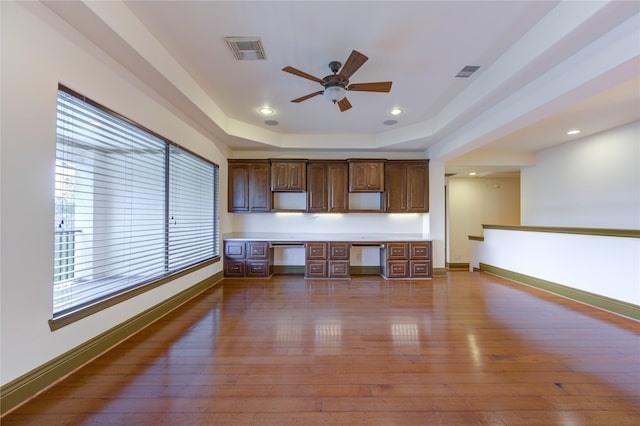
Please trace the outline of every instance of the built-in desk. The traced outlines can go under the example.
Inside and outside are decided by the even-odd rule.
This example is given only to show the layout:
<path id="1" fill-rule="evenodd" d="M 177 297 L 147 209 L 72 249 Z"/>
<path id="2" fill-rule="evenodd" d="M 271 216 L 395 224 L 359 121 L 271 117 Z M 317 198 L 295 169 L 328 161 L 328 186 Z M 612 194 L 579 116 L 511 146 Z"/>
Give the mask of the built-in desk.
<path id="1" fill-rule="evenodd" d="M 380 247 L 380 274 L 387 279 L 423 279 L 432 277 L 432 246 L 429 236 L 421 234 L 353 234 L 337 233 L 333 234 L 301 233 L 230 233 L 224 235 L 224 269 L 226 277 L 269 277 L 273 272 L 273 250 L 277 247 L 304 247 L 305 253 L 304 278 L 350 278 L 350 247 L 362 246 Z"/>

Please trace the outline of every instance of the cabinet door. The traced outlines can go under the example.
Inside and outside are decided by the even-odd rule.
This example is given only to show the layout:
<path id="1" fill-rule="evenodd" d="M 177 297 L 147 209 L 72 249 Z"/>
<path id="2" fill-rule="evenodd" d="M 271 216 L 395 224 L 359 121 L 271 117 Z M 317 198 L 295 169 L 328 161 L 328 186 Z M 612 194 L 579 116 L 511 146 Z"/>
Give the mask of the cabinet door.
<path id="1" fill-rule="evenodd" d="M 245 259 L 245 245 L 244 241 L 224 241 L 224 253 L 226 258 L 231 259 Z"/>
<path id="2" fill-rule="evenodd" d="M 384 162 L 380 161 L 349 161 L 349 192 L 384 192 Z"/>
<path id="3" fill-rule="evenodd" d="M 307 164 L 307 212 L 328 212 L 328 199 L 327 176 L 327 167 L 326 163 L 315 163 L 311 162 Z"/>
<path id="4" fill-rule="evenodd" d="M 265 241 L 248 241 L 246 244 L 247 255 L 247 259 L 269 259 L 269 243 Z"/>
<path id="5" fill-rule="evenodd" d="M 410 260 L 431 260 L 431 242 L 410 242 Z"/>
<path id="6" fill-rule="evenodd" d="M 350 255 L 350 243 L 346 242 L 329 242 L 329 260 L 348 260 Z"/>
<path id="7" fill-rule="evenodd" d="M 328 212 L 347 212 L 349 208 L 348 181 L 348 166 L 346 162 L 342 163 L 331 163 L 327 164 L 327 192 Z"/>
<path id="8" fill-rule="evenodd" d="M 409 271 L 409 261 L 392 260 L 387 262 L 387 273 L 386 278 L 408 278 L 410 274 Z"/>
<path id="9" fill-rule="evenodd" d="M 390 242 L 386 244 L 386 254 L 388 260 L 409 260 L 408 243 L 404 242 Z"/>
<path id="10" fill-rule="evenodd" d="M 249 211 L 256 212 L 267 212 L 271 211 L 271 201 L 272 199 L 270 187 L 270 175 L 271 170 L 268 163 L 262 164 L 252 164 L 250 168 L 249 183 Z"/>
<path id="11" fill-rule="evenodd" d="M 386 186 L 385 195 L 385 212 L 407 212 L 406 181 L 406 165 L 402 162 L 388 162 L 385 166 L 385 182 Z"/>
<path id="12" fill-rule="evenodd" d="M 230 162 L 228 170 L 228 212 L 245 212 L 249 211 L 249 164 L 231 164 Z"/>
<path id="13" fill-rule="evenodd" d="M 348 260 L 329 260 L 328 263 L 328 276 L 331 278 L 350 278 L 350 266 Z"/>
<path id="14" fill-rule="evenodd" d="M 327 260 L 327 242 L 306 242 L 306 251 L 305 256 L 307 260 Z"/>
<path id="15" fill-rule="evenodd" d="M 419 163 L 408 163 L 406 166 L 406 210 L 409 212 L 429 212 L 429 173 L 428 162 L 421 162 Z"/>
<path id="16" fill-rule="evenodd" d="M 415 261 L 411 260 L 410 263 L 410 278 L 431 278 L 432 276 L 431 261 L 425 261 L 421 260 Z"/>
<path id="17" fill-rule="evenodd" d="M 244 277 L 244 260 L 230 260 L 224 262 L 224 277 Z"/>
<path id="18" fill-rule="evenodd" d="M 300 192 L 306 190 L 306 161 L 276 161 L 271 163 L 271 187 L 273 191 L 279 191 L 284 192 L 288 191 L 295 192 Z"/>
<path id="19" fill-rule="evenodd" d="M 254 260 L 247 260 L 245 264 L 245 272 L 247 277 L 267 277 L 271 275 L 271 273 L 268 261 Z"/>

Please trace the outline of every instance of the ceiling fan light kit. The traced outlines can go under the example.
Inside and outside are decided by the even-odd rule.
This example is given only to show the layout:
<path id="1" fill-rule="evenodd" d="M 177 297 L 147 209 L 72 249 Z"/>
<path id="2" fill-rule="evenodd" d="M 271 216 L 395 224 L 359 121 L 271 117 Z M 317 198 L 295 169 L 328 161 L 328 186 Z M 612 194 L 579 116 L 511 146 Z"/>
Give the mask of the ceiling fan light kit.
<path id="1" fill-rule="evenodd" d="M 387 92 L 391 91 L 392 81 L 382 82 L 349 84 L 349 79 L 369 58 L 357 51 L 353 50 L 344 65 L 337 61 L 333 61 L 329 63 L 329 67 L 333 74 L 328 75 L 321 79 L 306 73 L 290 66 L 283 68 L 283 71 L 311 80 L 320 84 L 325 89 L 291 100 L 291 102 L 298 103 L 321 94 L 338 106 L 342 113 L 352 107 L 346 96 L 346 91 Z"/>

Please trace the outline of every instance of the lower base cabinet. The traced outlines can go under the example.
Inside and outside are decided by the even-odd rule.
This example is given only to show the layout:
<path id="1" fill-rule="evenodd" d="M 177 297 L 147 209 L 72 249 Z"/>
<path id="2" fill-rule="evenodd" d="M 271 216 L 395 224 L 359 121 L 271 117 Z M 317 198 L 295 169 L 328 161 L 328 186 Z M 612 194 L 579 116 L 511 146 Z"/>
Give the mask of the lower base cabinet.
<path id="1" fill-rule="evenodd" d="M 432 277 L 431 241 L 420 241 L 406 242 L 385 242 L 380 249 L 380 272 L 383 277 L 389 279 L 423 279 Z M 273 249 L 268 241 L 230 240 L 224 242 L 224 277 L 270 277 L 273 273 Z M 305 278 L 340 278 L 347 279 L 351 277 L 350 256 L 351 242 L 305 242 L 305 263 L 304 274 Z"/>
<path id="2" fill-rule="evenodd" d="M 273 272 L 273 250 L 267 241 L 240 241 L 234 240 L 224 242 L 224 277 L 269 277 Z"/>
<path id="3" fill-rule="evenodd" d="M 305 278 L 350 278 L 350 263 L 349 259 L 350 251 L 350 243 L 346 242 L 307 242 L 305 245 Z"/>
<path id="4" fill-rule="evenodd" d="M 427 278 L 432 278 L 431 255 L 431 242 L 389 242 L 385 244 L 380 253 L 381 271 L 382 276 L 388 279 Z"/>

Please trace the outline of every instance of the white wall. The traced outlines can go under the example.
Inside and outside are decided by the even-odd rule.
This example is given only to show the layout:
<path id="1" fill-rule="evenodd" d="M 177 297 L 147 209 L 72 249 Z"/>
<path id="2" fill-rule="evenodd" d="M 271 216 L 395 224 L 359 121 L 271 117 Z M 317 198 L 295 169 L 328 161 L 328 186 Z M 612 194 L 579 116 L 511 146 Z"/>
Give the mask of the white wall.
<path id="1" fill-rule="evenodd" d="M 479 255 L 480 262 L 566 286 L 630 303 L 640 306 L 640 238 L 630 238 L 582 235 L 539 232 L 485 229 L 484 236 Z"/>
<path id="2" fill-rule="evenodd" d="M 640 229 L 640 122 L 636 122 L 612 130 L 540 151 L 537 156 L 537 165 L 521 170 L 521 225 L 542 226 L 559 226 L 634 229 Z"/>
<path id="3" fill-rule="evenodd" d="M 221 270 L 222 261 L 53 332 L 49 329 L 48 321 L 52 316 L 52 300 L 55 136 L 57 87 L 60 82 L 220 165 L 222 215 L 221 220 L 222 232 L 229 232 L 229 221 L 226 213 L 226 158 L 220 147 L 170 112 L 170 108 L 125 70 L 118 66 L 39 3 L 27 2 L 23 3 L 1 2 L 1 82 L 2 104 L 1 154 L 0 265 L 1 318 L 0 383 L 5 384 L 84 342 Z"/>

